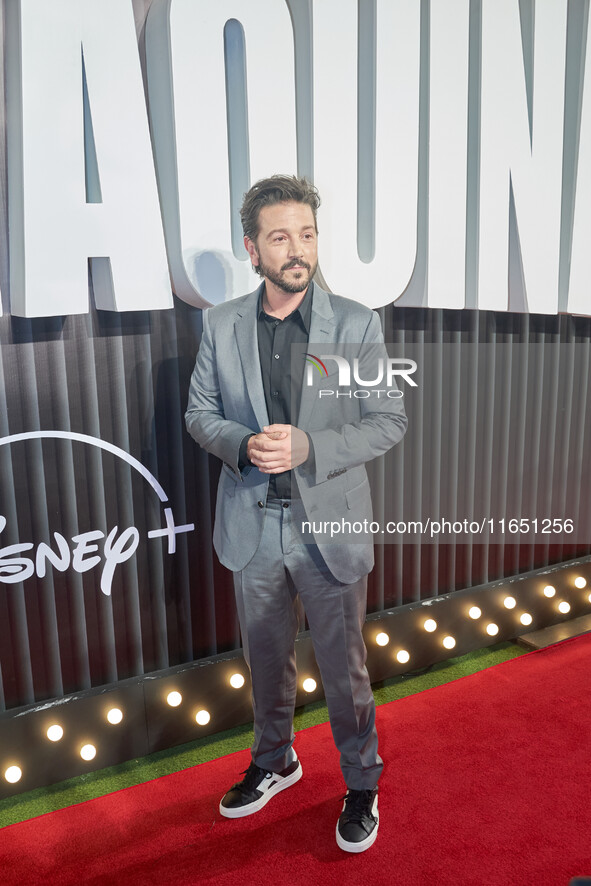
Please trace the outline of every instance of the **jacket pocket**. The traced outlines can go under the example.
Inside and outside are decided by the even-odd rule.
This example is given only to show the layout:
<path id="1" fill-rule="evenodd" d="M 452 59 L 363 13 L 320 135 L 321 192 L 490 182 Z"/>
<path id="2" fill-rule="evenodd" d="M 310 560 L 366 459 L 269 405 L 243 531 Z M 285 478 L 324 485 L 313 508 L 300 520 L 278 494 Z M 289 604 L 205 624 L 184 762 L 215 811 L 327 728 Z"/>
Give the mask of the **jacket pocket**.
<path id="1" fill-rule="evenodd" d="M 239 481 L 238 481 L 234 472 L 226 463 L 223 463 L 220 478 L 220 488 L 223 489 L 224 493 L 231 496 L 234 495 Z"/>
<path id="2" fill-rule="evenodd" d="M 346 491 L 345 496 L 348 509 L 354 509 L 358 504 L 364 500 L 368 501 L 370 494 L 369 482 L 366 478 L 358 485 Z"/>

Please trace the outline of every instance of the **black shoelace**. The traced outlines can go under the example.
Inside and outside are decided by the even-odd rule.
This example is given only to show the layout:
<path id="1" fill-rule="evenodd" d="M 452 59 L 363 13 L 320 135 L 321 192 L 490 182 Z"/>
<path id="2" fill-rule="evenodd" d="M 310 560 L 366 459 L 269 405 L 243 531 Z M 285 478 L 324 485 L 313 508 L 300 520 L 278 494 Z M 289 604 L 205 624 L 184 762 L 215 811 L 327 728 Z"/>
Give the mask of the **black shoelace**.
<path id="1" fill-rule="evenodd" d="M 234 785 L 232 789 L 240 790 L 242 793 L 249 794 L 256 790 L 259 783 L 260 783 L 262 776 L 268 775 L 268 771 L 259 767 L 252 761 L 247 770 L 242 773 L 245 777 L 242 781 Z"/>
<path id="2" fill-rule="evenodd" d="M 363 824 L 363 818 L 368 818 L 373 819 L 372 811 L 373 799 L 373 790 L 352 790 L 342 799 L 345 799 L 345 814 L 349 821 L 356 821 Z"/>

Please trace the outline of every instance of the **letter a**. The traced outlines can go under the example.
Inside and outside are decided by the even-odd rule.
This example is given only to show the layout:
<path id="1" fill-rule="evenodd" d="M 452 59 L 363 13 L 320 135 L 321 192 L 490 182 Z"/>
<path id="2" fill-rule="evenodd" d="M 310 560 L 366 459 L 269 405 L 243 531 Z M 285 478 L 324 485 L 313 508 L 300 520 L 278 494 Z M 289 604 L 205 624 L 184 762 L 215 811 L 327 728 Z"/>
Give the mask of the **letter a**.
<path id="1" fill-rule="evenodd" d="M 132 3 L 111 0 L 16 0 L 7 5 L 7 55 L 11 308 L 14 314 L 31 317 L 84 313 L 88 310 L 88 262 L 91 258 L 96 307 L 114 311 L 149 310 L 173 307 L 135 30 Z"/>

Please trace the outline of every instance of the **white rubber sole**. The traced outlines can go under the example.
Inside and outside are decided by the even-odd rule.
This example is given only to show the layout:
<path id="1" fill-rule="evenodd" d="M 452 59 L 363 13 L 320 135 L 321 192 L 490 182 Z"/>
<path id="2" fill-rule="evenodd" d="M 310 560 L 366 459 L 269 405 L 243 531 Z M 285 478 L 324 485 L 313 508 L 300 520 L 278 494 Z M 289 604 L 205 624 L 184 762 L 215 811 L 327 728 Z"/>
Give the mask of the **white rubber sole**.
<path id="1" fill-rule="evenodd" d="M 301 763 L 294 772 L 274 784 L 265 791 L 259 799 L 245 806 L 232 808 L 224 807 L 220 801 L 219 810 L 221 815 L 225 817 L 234 819 L 248 816 L 259 811 L 275 796 L 282 791 L 290 787 L 299 781 L 303 773 Z"/>

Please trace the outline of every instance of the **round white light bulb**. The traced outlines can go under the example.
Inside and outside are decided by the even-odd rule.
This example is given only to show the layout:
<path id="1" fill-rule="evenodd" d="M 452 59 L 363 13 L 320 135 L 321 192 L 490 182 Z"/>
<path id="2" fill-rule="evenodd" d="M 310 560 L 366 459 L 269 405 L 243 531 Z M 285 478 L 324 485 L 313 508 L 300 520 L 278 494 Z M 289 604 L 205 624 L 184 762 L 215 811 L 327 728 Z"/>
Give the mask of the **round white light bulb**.
<path id="1" fill-rule="evenodd" d="M 487 633 L 491 636 L 496 636 L 499 632 L 499 626 L 494 623 L 489 623 L 486 628 Z"/>
<path id="2" fill-rule="evenodd" d="M 408 663 L 410 659 L 410 654 L 405 650 L 400 650 L 396 655 L 397 661 L 402 664 Z"/>
<path id="3" fill-rule="evenodd" d="M 18 782 L 22 776 L 22 771 L 19 766 L 14 765 L 7 768 L 4 775 L 6 781 L 13 784 Z"/>
<path id="4" fill-rule="evenodd" d="M 303 688 L 306 692 L 311 693 L 316 689 L 317 685 L 316 681 L 312 678 L 306 678 L 303 682 Z"/>
<path id="5" fill-rule="evenodd" d="M 54 724 L 47 729 L 47 737 L 50 741 L 55 742 L 59 741 L 63 736 L 64 732 L 62 727 L 58 724 Z"/>
<path id="6" fill-rule="evenodd" d="M 525 626 L 531 625 L 533 620 L 532 616 L 530 613 L 524 612 L 520 617 L 520 622 Z"/>
<path id="7" fill-rule="evenodd" d="M 469 613 L 470 618 L 474 619 L 475 620 L 481 617 L 482 613 L 481 609 L 477 606 L 472 606 L 470 609 L 468 615 Z"/>
<path id="8" fill-rule="evenodd" d="M 97 752 L 95 746 L 91 744 L 86 744 L 81 748 L 80 753 L 81 758 L 86 761 L 90 761 L 94 759 Z"/>
<path id="9" fill-rule="evenodd" d="M 209 712 L 205 710 L 201 710 L 197 712 L 195 719 L 198 725 L 204 726 L 208 724 L 211 718 Z"/>
<path id="10" fill-rule="evenodd" d="M 234 673 L 230 678 L 230 684 L 233 688 L 238 689 L 244 686 L 245 682 L 244 676 L 240 673 Z"/>
<path id="11" fill-rule="evenodd" d="M 511 596 L 507 596 L 504 600 L 504 606 L 508 609 L 514 609 L 516 605 L 516 600 L 515 598 Z"/>
<path id="12" fill-rule="evenodd" d="M 587 583 L 586 579 L 582 576 L 580 576 L 576 578 L 574 583 L 577 588 L 581 589 L 585 588 Z"/>
<path id="13" fill-rule="evenodd" d="M 446 636 L 442 641 L 445 648 L 449 649 L 453 649 L 456 645 L 456 641 L 454 637 L 450 636 Z"/>
<path id="14" fill-rule="evenodd" d="M 123 714 L 121 710 L 117 708 L 111 708 L 107 714 L 107 718 L 108 722 L 114 725 L 120 724 L 123 718 Z"/>
<path id="15" fill-rule="evenodd" d="M 549 598 L 550 598 L 554 597 L 556 593 L 556 589 L 551 585 L 546 585 L 543 590 L 544 595 Z"/>
<path id="16" fill-rule="evenodd" d="M 558 606 L 559 611 L 564 614 L 568 613 L 570 611 L 571 607 L 569 603 L 565 601 L 561 601 Z"/>
<path id="17" fill-rule="evenodd" d="M 381 632 L 376 635 L 375 641 L 377 645 L 382 646 L 386 646 L 389 642 L 390 639 L 388 634 L 384 632 Z"/>
<path id="18" fill-rule="evenodd" d="M 429 632 L 434 632 L 437 628 L 437 622 L 433 619 L 427 619 L 424 623 L 424 629 Z"/>
<path id="19" fill-rule="evenodd" d="M 179 706 L 182 701 L 182 696 L 180 692 L 176 691 L 171 691 L 167 697 L 167 702 L 170 706 L 175 707 Z"/>

